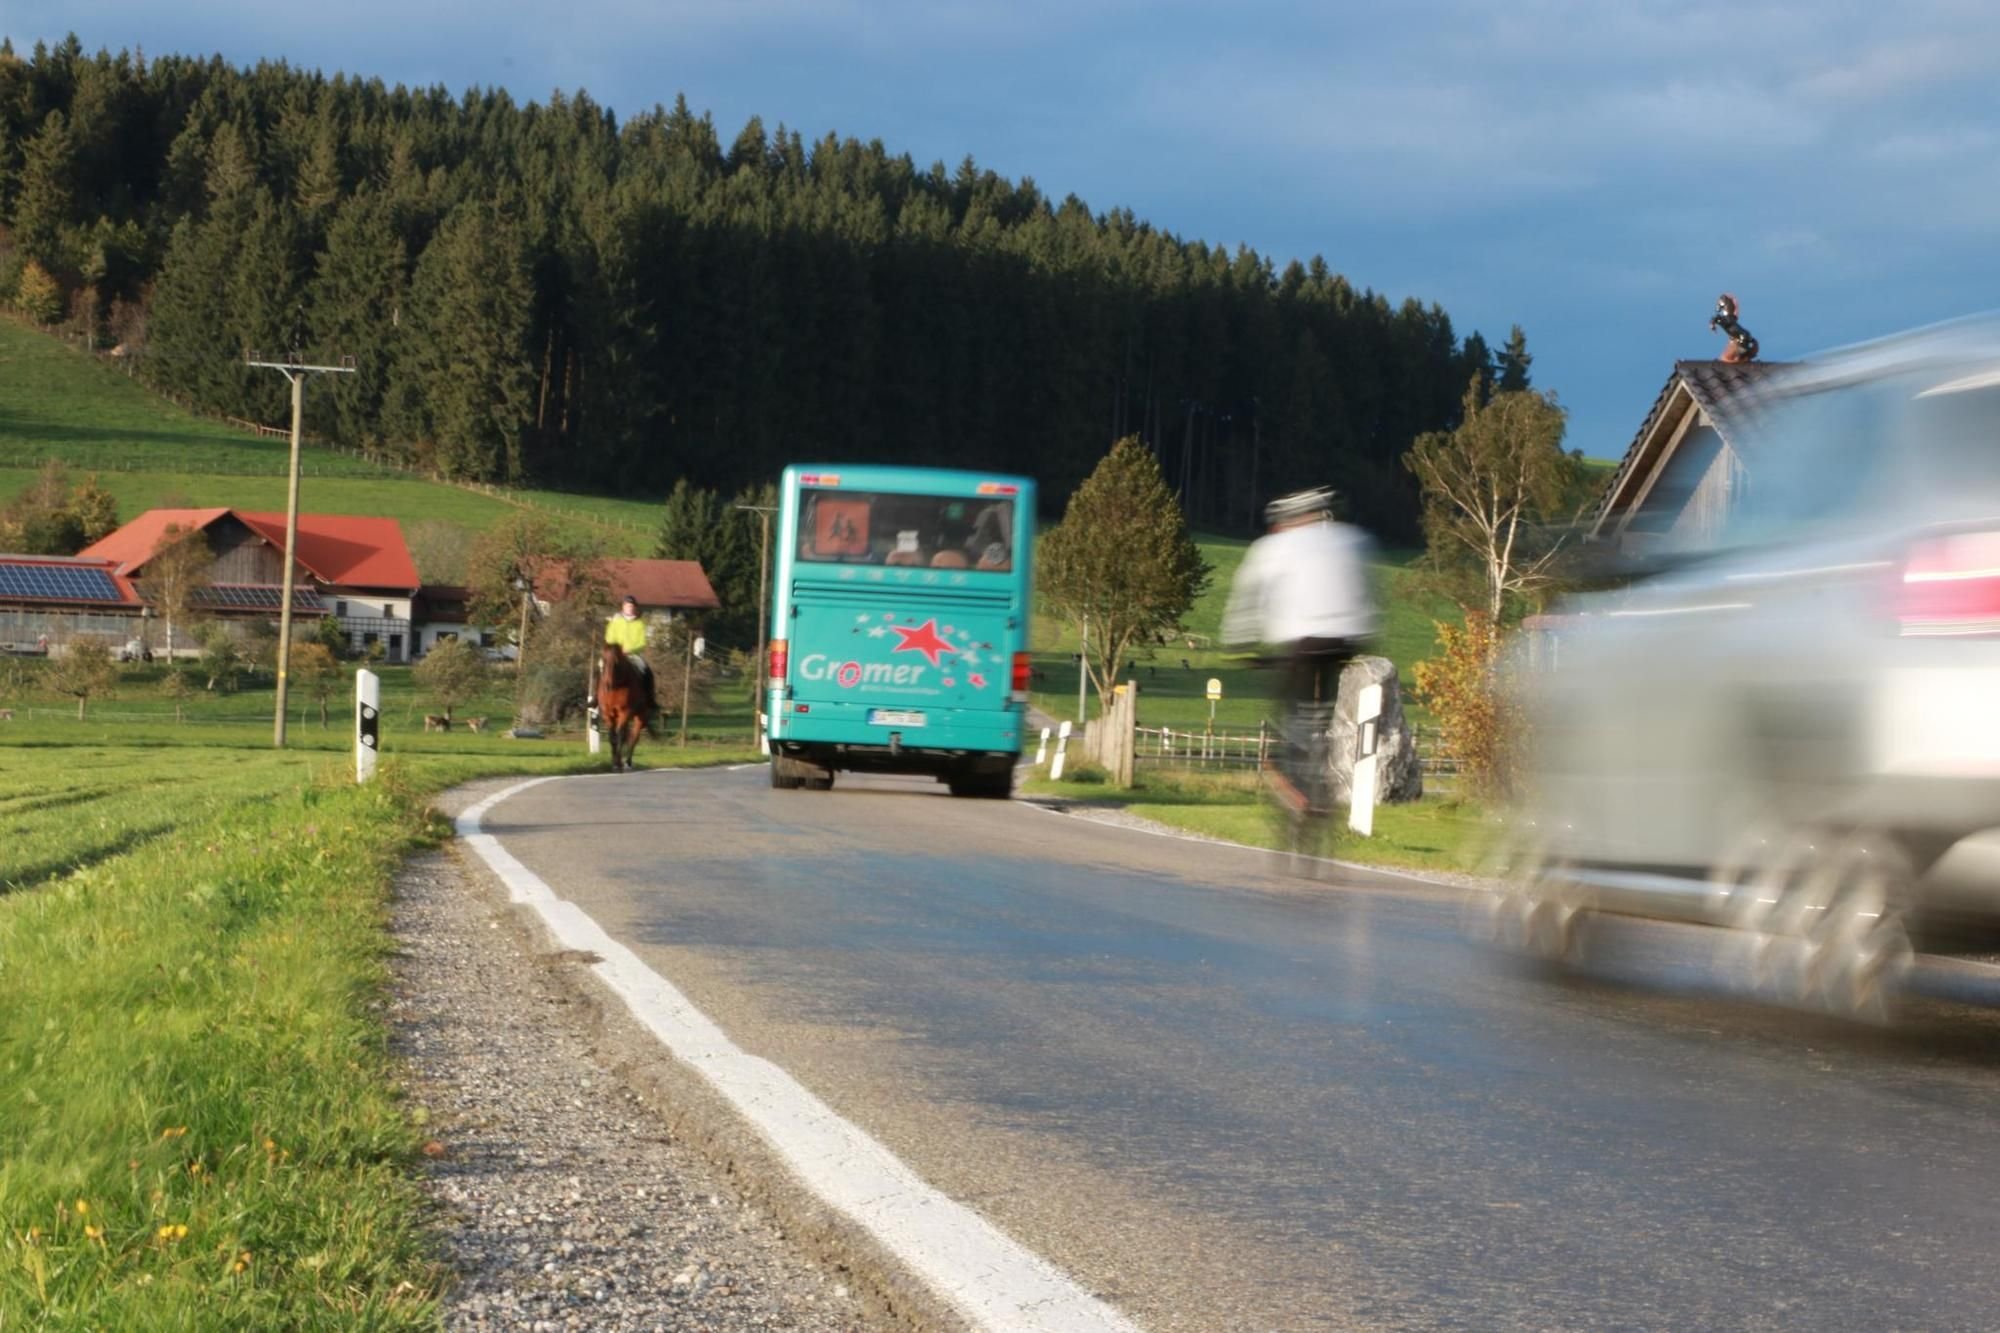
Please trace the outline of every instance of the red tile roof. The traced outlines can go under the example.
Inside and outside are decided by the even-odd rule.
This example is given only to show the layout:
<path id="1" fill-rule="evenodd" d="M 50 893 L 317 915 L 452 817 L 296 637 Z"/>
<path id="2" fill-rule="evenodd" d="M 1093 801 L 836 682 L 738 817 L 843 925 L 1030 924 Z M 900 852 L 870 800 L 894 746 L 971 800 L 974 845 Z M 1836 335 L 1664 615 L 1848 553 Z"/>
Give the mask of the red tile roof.
<path id="1" fill-rule="evenodd" d="M 629 559 L 607 558 L 596 562 L 596 572 L 606 585 L 605 592 L 612 603 L 630 593 L 643 609 L 667 609 L 686 610 L 719 608 L 720 603 L 699 562 L 656 559 Z M 536 576 L 535 594 L 540 599 L 561 600 L 568 594 L 567 572 L 559 568 Z"/>
<path id="2" fill-rule="evenodd" d="M 147 511 L 84 549 L 80 557 L 114 561 L 127 574 L 136 573 L 156 551 L 167 528 L 173 526 L 186 530 L 201 530 L 230 512 L 227 508 L 202 508 L 198 509 L 155 509 Z"/>
<path id="3" fill-rule="evenodd" d="M 605 559 L 598 564 L 614 598 L 632 595 L 642 608 L 711 609 L 719 607 L 720 603 L 699 562 L 661 559 Z"/>
<path id="4" fill-rule="evenodd" d="M 297 553 L 299 562 L 324 582 L 352 586 L 415 591 L 421 582 L 397 520 L 389 518 L 300 514 Z M 278 549 L 283 550 L 285 521 L 284 513 L 238 513 L 239 517 L 266 536 Z"/>
<path id="5" fill-rule="evenodd" d="M 297 563 L 325 584 L 412 591 L 421 583 L 397 521 L 389 518 L 309 514 L 299 515 Z M 284 514 L 211 509 L 158 509 L 147 511 L 83 551 L 82 556 L 115 561 L 126 574 L 136 574 L 155 552 L 168 526 L 202 530 L 222 517 L 231 513 L 281 552 L 285 543 Z"/>

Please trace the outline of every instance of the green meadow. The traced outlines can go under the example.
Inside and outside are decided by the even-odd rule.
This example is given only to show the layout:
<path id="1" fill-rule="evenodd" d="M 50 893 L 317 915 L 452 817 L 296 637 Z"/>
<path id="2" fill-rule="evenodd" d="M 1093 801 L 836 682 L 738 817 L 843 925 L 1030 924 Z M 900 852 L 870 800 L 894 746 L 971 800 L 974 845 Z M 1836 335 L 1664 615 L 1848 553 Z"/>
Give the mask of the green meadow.
<path id="1" fill-rule="evenodd" d="M 284 507 L 288 443 L 193 414 L 159 397 L 117 369 L 44 335 L 0 318 L 0 503 L 13 496 L 50 460 L 60 460 L 80 475 L 94 472 L 117 500 L 122 519 L 166 503 L 282 511 Z M 501 491 L 442 484 L 335 450 L 312 446 L 302 449 L 302 505 L 319 512 L 381 515 L 409 523 L 433 519 L 476 530 L 525 507 L 591 530 L 614 555 L 649 555 L 659 519 L 659 503 L 531 489 Z"/>

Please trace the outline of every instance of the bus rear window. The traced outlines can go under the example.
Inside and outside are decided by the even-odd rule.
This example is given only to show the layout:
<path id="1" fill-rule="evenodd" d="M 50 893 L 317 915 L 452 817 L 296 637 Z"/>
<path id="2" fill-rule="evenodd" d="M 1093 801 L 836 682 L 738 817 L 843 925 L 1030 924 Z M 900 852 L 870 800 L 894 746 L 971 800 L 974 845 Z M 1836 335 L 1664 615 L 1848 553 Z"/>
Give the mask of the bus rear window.
<path id="1" fill-rule="evenodd" d="M 796 549 L 798 562 L 867 564 L 1006 572 L 1013 568 L 1013 500 L 984 497 L 914 495 L 899 493 L 809 489 L 801 492 Z"/>

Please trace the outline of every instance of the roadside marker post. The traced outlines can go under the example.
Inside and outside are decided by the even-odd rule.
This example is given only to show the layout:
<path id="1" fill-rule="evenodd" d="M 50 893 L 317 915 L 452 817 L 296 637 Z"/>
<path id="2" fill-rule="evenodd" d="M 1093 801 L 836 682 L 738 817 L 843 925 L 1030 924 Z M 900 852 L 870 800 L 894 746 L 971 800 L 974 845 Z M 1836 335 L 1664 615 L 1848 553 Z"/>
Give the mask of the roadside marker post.
<path id="1" fill-rule="evenodd" d="M 1040 729 L 1040 738 L 1038 748 L 1034 762 L 1035 766 L 1039 767 L 1046 761 L 1051 730 L 1047 726 Z"/>
<path id="2" fill-rule="evenodd" d="M 1060 723 L 1057 745 L 1050 770 L 1050 780 L 1060 780 L 1064 771 L 1067 743 L 1072 733 L 1072 723 L 1067 719 Z"/>
<path id="3" fill-rule="evenodd" d="M 1367 685 L 1358 694 L 1356 712 L 1358 731 L 1355 755 L 1349 821 L 1350 828 L 1365 837 L 1372 836 L 1372 816 L 1377 794 L 1378 746 L 1378 722 L 1382 710 L 1383 690 L 1381 685 Z"/>
<path id="4" fill-rule="evenodd" d="M 371 671 L 363 669 L 356 671 L 356 696 L 355 719 L 356 734 L 355 755 L 357 784 L 366 784 L 375 774 L 379 752 L 380 684 L 379 677 Z"/>

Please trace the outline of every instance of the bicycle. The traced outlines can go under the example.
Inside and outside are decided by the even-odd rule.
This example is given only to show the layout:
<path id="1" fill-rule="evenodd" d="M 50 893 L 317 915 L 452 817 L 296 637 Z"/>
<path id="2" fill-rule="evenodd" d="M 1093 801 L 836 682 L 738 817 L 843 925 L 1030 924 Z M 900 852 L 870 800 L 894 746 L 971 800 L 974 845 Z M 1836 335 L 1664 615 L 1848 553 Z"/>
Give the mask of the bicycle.
<path id="1" fill-rule="evenodd" d="M 1265 761 L 1264 770 L 1280 822 L 1279 839 L 1281 849 L 1290 857 L 1294 873 L 1309 874 L 1334 851 L 1338 840 L 1338 813 L 1332 768 L 1331 731 L 1336 705 L 1326 702 L 1290 705 L 1279 725 L 1280 750 Z"/>

